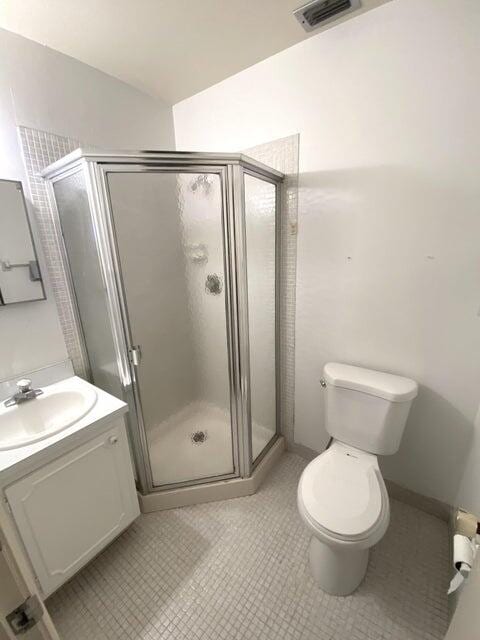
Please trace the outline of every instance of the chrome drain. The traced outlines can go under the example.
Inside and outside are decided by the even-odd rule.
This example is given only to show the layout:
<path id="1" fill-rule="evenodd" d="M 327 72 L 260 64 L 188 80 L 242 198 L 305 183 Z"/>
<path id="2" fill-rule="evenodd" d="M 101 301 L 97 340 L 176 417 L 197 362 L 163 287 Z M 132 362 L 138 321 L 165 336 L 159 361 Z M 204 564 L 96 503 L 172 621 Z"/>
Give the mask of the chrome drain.
<path id="1" fill-rule="evenodd" d="M 200 430 L 192 433 L 190 436 L 192 443 L 196 445 L 202 444 L 206 441 L 207 437 L 207 432 L 205 431 Z"/>

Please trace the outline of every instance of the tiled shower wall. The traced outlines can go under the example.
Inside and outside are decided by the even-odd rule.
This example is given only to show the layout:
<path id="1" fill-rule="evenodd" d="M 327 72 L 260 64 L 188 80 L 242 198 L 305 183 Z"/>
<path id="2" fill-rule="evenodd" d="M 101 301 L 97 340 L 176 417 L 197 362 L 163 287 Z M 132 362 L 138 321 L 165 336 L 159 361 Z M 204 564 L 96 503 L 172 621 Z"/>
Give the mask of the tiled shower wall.
<path id="1" fill-rule="evenodd" d="M 56 214 L 50 204 L 45 183 L 40 174 L 43 169 L 80 146 L 79 141 L 38 130 L 24 127 L 18 127 L 19 136 L 28 178 L 28 185 L 45 258 L 47 269 L 55 300 L 68 355 L 71 360 L 76 374 L 82 377 L 87 377 L 88 366 L 83 354 L 74 308 L 67 282 L 66 274 L 61 255 L 59 240 L 55 229 L 54 218 Z"/>
<path id="2" fill-rule="evenodd" d="M 294 448 L 294 402 L 295 380 L 295 300 L 296 278 L 298 198 L 298 177 L 299 135 L 292 135 L 244 150 L 245 154 L 281 172 L 286 175 L 282 190 L 281 233 L 282 239 L 280 273 L 281 298 L 280 303 L 280 343 L 281 347 L 280 366 L 281 410 L 281 428 L 290 449 Z"/>

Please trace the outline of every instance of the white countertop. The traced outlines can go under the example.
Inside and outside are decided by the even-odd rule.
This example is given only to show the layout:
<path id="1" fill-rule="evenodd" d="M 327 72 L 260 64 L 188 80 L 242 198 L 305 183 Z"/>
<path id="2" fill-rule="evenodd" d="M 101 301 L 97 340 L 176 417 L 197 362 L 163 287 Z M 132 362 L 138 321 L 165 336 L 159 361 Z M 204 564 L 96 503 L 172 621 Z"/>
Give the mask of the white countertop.
<path id="1" fill-rule="evenodd" d="M 46 464 L 49 458 L 53 459 L 62 453 L 68 446 L 73 446 L 84 437 L 95 436 L 95 428 L 110 422 L 114 417 L 124 415 L 128 410 L 128 406 L 122 401 L 76 376 L 66 379 L 47 386 L 52 390 L 65 388 L 65 384 L 80 390 L 84 386 L 95 390 L 97 398 L 95 403 L 88 413 L 76 422 L 63 430 L 32 444 L 0 452 L 0 484 L 4 486 L 15 479 L 19 474 L 23 475 L 31 470 L 32 466 L 39 464 Z"/>

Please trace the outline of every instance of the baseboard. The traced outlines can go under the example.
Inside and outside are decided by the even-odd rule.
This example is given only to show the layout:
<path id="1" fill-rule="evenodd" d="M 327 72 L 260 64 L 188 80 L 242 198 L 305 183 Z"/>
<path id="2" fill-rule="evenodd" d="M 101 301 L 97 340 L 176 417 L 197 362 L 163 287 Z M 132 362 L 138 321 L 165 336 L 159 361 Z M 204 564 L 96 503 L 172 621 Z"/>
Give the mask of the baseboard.
<path id="1" fill-rule="evenodd" d="M 294 453 L 307 460 L 310 461 L 319 455 L 319 452 L 313 450 L 308 447 L 298 443 L 287 442 L 286 446 L 286 450 L 290 452 Z"/>
<path id="2" fill-rule="evenodd" d="M 401 486 L 385 478 L 385 482 L 389 496 L 392 498 L 410 505 L 438 518 L 446 522 L 450 528 L 452 520 L 453 507 L 439 500 L 425 496 L 414 491 Z"/>
<path id="3" fill-rule="evenodd" d="M 272 446 L 253 472 L 252 476 L 248 478 L 238 478 L 187 487 L 156 492 L 146 495 L 138 494 L 140 509 L 144 513 L 204 503 L 248 496 L 256 492 L 285 450 L 285 439 L 281 436 Z"/>

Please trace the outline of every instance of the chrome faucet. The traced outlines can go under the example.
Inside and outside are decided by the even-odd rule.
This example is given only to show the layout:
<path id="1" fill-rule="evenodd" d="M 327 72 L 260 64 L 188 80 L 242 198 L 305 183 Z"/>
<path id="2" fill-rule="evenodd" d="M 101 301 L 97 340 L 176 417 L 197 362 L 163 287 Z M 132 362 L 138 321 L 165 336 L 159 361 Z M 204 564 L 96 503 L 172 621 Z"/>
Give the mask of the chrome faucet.
<path id="1" fill-rule="evenodd" d="M 17 382 L 17 393 L 16 393 L 5 401 L 4 404 L 7 408 L 8 407 L 20 404 L 26 401 L 35 399 L 35 398 L 44 393 L 41 389 L 32 389 L 32 384 L 31 380 L 27 379 L 22 379 Z"/>

